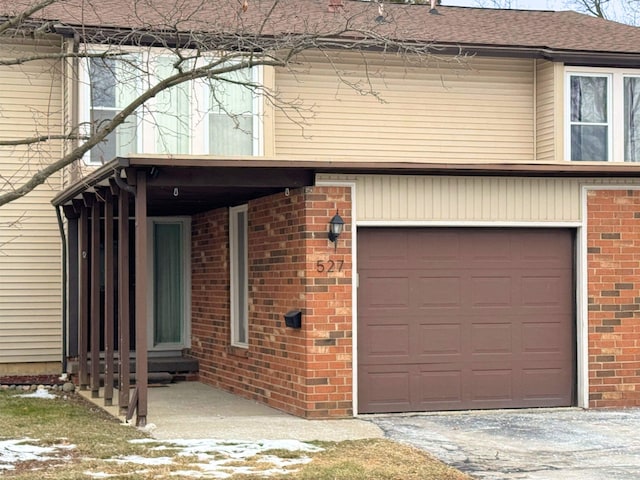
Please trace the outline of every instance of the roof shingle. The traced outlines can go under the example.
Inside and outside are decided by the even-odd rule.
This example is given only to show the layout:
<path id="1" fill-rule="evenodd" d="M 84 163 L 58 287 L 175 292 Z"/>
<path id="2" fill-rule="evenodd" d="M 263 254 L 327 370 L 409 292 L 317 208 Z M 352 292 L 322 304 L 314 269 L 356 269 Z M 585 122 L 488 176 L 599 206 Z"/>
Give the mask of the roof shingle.
<path id="1" fill-rule="evenodd" d="M 243 12 L 241 0 L 60 0 L 33 16 L 39 19 L 53 20 L 67 26 L 86 26 L 143 29 L 164 32 L 187 31 L 213 32 L 218 33 L 241 30 L 270 35 L 312 32 L 329 35 L 348 19 L 360 28 L 365 28 L 402 40 L 449 45 L 517 48 L 558 51 L 590 52 L 620 54 L 640 54 L 640 28 L 600 19 L 570 11 L 537 11 L 438 6 L 438 14 L 432 14 L 428 5 L 384 4 L 384 22 L 375 22 L 379 14 L 377 3 L 346 0 L 345 5 L 338 13 L 330 13 L 327 0 L 249 0 L 248 12 Z M 34 3 L 30 0 L 0 0 L 0 11 L 4 16 L 15 14 L 27 5 Z"/>

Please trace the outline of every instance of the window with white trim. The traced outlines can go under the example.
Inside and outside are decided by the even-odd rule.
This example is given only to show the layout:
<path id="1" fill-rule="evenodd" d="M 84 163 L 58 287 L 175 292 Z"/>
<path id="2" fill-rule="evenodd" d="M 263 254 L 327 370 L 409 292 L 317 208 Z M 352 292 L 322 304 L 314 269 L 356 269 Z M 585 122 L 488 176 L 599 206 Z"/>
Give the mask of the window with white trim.
<path id="1" fill-rule="evenodd" d="M 235 207 L 230 207 L 229 212 L 230 275 L 230 290 L 231 344 L 235 346 L 248 347 L 248 239 L 247 235 L 248 227 L 248 209 L 246 204 Z"/>
<path id="2" fill-rule="evenodd" d="M 606 70 L 602 69 L 567 69 L 567 100 L 566 109 L 567 127 L 566 134 L 567 158 L 573 161 L 597 161 L 640 162 L 640 72 L 635 70 L 617 69 Z"/>
<path id="3" fill-rule="evenodd" d="M 148 101 L 85 157 L 85 163 L 101 164 L 119 156 L 135 153 L 246 155 L 262 155 L 261 97 L 245 85 L 261 83 L 262 70 L 257 68 L 234 71 L 224 75 L 228 81 L 200 79 L 183 83 L 163 91 Z M 86 133 L 103 125 L 149 87 L 175 73 L 174 58 L 164 51 L 133 52 L 125 57 L 83 58 L 80 88 L 80 118 Z"/>

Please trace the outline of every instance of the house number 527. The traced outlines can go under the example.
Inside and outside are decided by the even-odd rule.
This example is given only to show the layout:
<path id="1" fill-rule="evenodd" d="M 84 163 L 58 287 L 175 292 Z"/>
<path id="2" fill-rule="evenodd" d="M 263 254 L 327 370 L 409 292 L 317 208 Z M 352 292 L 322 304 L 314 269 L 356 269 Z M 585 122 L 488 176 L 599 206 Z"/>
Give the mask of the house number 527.
<path id="1" fill-rule="evenodd" d="M 330 273 L 333 272 L 341 272 L 344 264 L 344 260 L 339 260 L 335 261 L 330 259 L 326 260 L 318 260 L 316 265 L 317 271 L 321 273 L 324 272 Z"/>

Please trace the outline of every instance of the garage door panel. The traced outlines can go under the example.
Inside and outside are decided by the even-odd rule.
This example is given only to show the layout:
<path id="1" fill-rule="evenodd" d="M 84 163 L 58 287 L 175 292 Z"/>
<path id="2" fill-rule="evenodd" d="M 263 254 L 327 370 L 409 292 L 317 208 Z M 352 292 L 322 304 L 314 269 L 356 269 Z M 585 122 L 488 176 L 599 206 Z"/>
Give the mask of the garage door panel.
<path id="1" fill-rule="evenodd" d="M 565 333 L 566 328 L 564 324 L 560 322 L 551 323 L 549 322 L 528 322 L 523 325 L 522 330 L 522 349 L 523 353 L 532 353 L 549 354 L 556 353 L 563 354 L 566 350 L 571 348 L 571 341 Z"/>
<path id="2" fill-rule="evenodd" d="M 559 403 L 562 404 L 571 400 L 570 396 L 558 394 L 564 391 L 563 386 L 571 382 L 572 379 L 562 367 L 558 366 L 557 368 L 535 369 L 527 369 L 522 372 L 523 382 L 523 400 L 528 401 L 537 400 L 545 403 L 540 406 L 555 406 Z"/>
<path id="3" fill-rule="evenodd" d="M 473 276 L 470 281 L 471 291 L 471 300 L 473 308 L 494 307 L 503 307 L 510 308 L 512 304 L 512 299 L 514 287 L 514 279 L 509 276 Z"/>
<path id="4" fill-rule="evenodd" d="M 366 244 L 359 245 L 360 254 L 367 258 L 372 268 L 388 271 L 394 269 L 401 268 L 410 264 L 409 237 L 409 232 L 395 232 L 392 230 L 381 230 L 376 235 L 369 238 Z M 393 249 L 388 247 L 393 241 Z"/>
<path id="5" fill-rule="evenodd" d="M 396 365 L 392 366 L 386 365 L 387 366 L 365 367 L 361 368 L 359 372 L 359 391 L 363 392 L 359 395 L 359 400 L 363 405 L 367 405 L 368 413 L 402 412 L 411 410 L 411 396 L 410 392 L 411 376 L 407 366 L 405 365 Z"/>
<path id="6" fill-rule="evenodd" d="M 566 283 L 566 279 L 564 275 L 558 274 L 559 275 L 533 276 L 527 276 L 522 278 L 522 293 L 521 304 L 524 306 L 533 306 L 543 308 L 566 308 L 568 304 L 564 301 L 565 295 L 571 297 L 571 290 Z"/>
<path id="7" fill-rule="evenodd" d="M 363 346 L 359 353 L 362 359 L 366 359 L 366 364 L 375 364 L 408 363 L 410 348 L 410 327 L 407 325 L 395 325 L 388 324 L 384 325 L 369 325 L 367 331 L 367 341 L 363 342 Z"/>
<path id="8" fill-rule="evenodd" d="M 374 310 L 405 309 L 410 306 L 410 280 L 408 277 L 388 276 L 381 275 L 379 276 L 367 276 L 362 279 L 360 288 L 366 289 L 370 293 L 362 304 L 364 309 Z"/>
<path id="9" fill-rule="evenodd" d="M 456 276 L 428 276 L 419 275 L 412 286 L 411 293 L 414 302 L 420 308 L 458 308 L 462 297 L 461 279 Z"/>
<path id="10" fill-rule="evenodd" d="M 511 401 L 514 398 L 513 379 L 512 371 L 503 365 L 501 369 L 489 369 L 485 370 L 479 369 L 475 369 L 471 371 L 469 385 L 469 395 L 472 403 L 485 402 L 498 402 L 502 403 Z"/>
<path id="11" fill-rule="evenodd" d="M 420 269 L 426 267 L 430 269 L 446 268 L 452 264 L 456 265 L 463 249 L 460 236 L 454 232 L 448 233 L 443 231 L 440 239 L 423 237 L 417 237 L 411 233 L 411 230 L 406 230 L 399 235 L 408 237 L 406 244 L 410 252 L 410 261 L 413 268 Z"/>
<path id="12" fill-rule="evenodd" d="M 489 235 L 477 236 L 474 238 L 465 238 L 465 247 L 461 253 L 461 257 L 470 269 L 480 269 L 485 270 L 488 266 L 492 268 L 499 268 L 504 265 L 509 265 L 513 257 L 516 253 L 513 249 L 512 239 L 509 236 L 488 234 Z"/>
<path id="13" fill-rule="evenodd" d="M 569 230 L 537 229 L 365 229 L 358 230 L 360 287 L 358 291 L 359 407 L 361 412 L 448 410 L 475 408 L 512 408 L 542 406 L 567 406 L 572 404 L 575 381 L 573 291 L 573 233 Z M 384 256 L 403 260 L 382 264 Z M 384 388 L 397 389 L 401 392 L 383 393 Z M 372 250 L 367 246 L 373 237 L 376 248 Z M 368 250 L 375 253 L 373 260 L 368 259 Z M 394 235 L 398 235 L 398 254 Z"/>
<path id="14" fill-rule="evenodd" d="M 471 350 L 472 354 L 497 354 L 512 353 L 513 346 L 514 342 L 513 337 L 513 325 L 509 323 L 495 324 L 497 323 L 486 323 L 482 324 L 474 323 L 471 327 Z"/>
<path id="15" fill-rule="evenodd" d="M 525 265 L 534 264 L 538 265 L 544 268 L 553 268 L 559 266 L 557 265 L 573 255 L 573 247 L 571 243 L 558 241 L 566 231 L 564 230 L 557 230 L 553 232 L 544 229 L 532 231 L 524 238 L 520 239 L 522 260 Z"/>
<path id="16" fill-rule="evenodd" d="M 433 324 L 423 324 L 419 325 L 419 330 L 414 338 L 415 345 L 412 345 L 412 351 L 416 353 L 414 360 L 418 363 L 422 363 L 428 361 L 443 361 L 442 356 L 460 355 L 461 351 L 461 326 L 458 324 L 435 323 Z"/>
<path id="17" fill-rule="evenodd" d="M 414 377 L 413 390 L 415 394 L 412 405 L 417 406 L 422 410 L 438 410 L 448 408 L 452 405 L 462 405 L 462 376 L 460 370 L 431 371 L 423 369 L 418 369 L 417 373 Z"/>

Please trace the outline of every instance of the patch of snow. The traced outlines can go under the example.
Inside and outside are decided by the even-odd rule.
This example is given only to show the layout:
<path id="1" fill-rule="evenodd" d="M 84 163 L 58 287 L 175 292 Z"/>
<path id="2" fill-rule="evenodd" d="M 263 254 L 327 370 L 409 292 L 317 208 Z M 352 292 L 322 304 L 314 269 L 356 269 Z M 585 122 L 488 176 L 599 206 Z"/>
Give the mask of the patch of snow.
<path id="1" fill-rule="evenodd" d="M 44 447 L 32 444 L 38 440 L 23 438 L 25 439 L 7 440 L 0 441 L 0 470 L 11 470 L 15 469 L 15 463 L 27 461 L 45 461 L 57 458 L 54 454 L 61 449 L 72 449 L 76 446 L 67 444 Z"/>
<path id="2" fill-rule="evenodd" d="M 47 390 L 43 388 L 40 388 L 29 394 L 26 394 L 16 395 L 21 398 L 31 398 L 50 399 L 54 399 L 57 397 L 56 396 L 52 394 Z"/>
<path id="3" fill-rule="evenodd" d="M 187 440 L 182 439 L 159 442 L 153 439 L 137 439 L 130 442 L 140 444 L 150 443 L 159 444 L 151 448 L 156 451 L 177 450 L 176 456 L 194 456 L 199 460 L 191 466 L 201 469 L 197 471 L 181 471 L 171 473 L 176 476 L 188 476 L 192 478 L 204 478 L 225 479 L 237 474 L 258 474 L 262 476 L 281 475 L 294 472 L 293 467 L 309 463 L 313 460 L 306 456 L 295 458 L 281 458 L 274 455 L 266 455 L 259 461 L 266 464 L 264 469 L 258 467 L 248 466 L 228 465 L 236 462 L 247 459 L 271 450 L 280 450 L 310 452 L 318 452 L 324 449 L 313 445 L 295 440 L 266 440 L 255 442 L 216 440 L 209 439 Z M 129 462 L 138 464 L 142 463 L 142 458 L 134 456 L 117 458 L 119 463 Z M 173 463 L 170 457 L 161 457 L 162 461 L 169 460 L 169 464 Z"/>
<path id="4" fill-rule="evenodd" d="M 113 459 L 109 459 L 106 461 L 115 462 L 120 464 L 127 463 L 131 463 L 141 465 L 153 466 L 162 465 L 170 465 L 173 463 L 173 459 L 170 457 L 144 457 L 136 455 L 132 455 L 128 456 L 120 457 Z"/>

